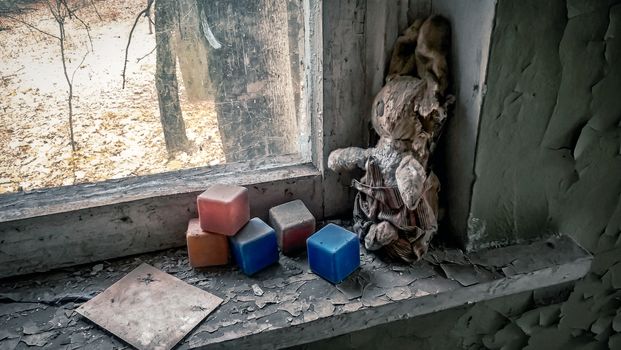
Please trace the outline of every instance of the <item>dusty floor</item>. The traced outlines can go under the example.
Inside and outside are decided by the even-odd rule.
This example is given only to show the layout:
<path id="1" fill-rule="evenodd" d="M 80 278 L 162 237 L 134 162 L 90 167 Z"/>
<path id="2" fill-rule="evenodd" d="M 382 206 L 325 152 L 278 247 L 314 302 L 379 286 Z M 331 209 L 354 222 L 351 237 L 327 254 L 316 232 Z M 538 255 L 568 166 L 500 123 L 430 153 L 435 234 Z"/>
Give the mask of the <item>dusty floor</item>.
<path id="1" fill-rule="evenodd" d="M 10 29 L 0 31 L 0 167 L 0 193 L 105 180 L 222 163 L 224 159 L 213 102 L 187 102 L 179 73 L 180 96 L 187 135 L 194 146 L 191 154 L 179 153 L 170 159 L 166 151 L 159 114 L 154 78 L 155 60 L 155 35 L 150 33 L 146 19 L 141 19 L 135 31 L 128 57 L 127 84 L 123 91 L 121 75 L 128 34 L 136 15 L 146 5 L 144 0 L 110 0 L 95 2 L 99 15 L 90 7 L 77 11 L 78 15 L 89 24 L 92 41 L 92 51 L 88 39 L 87 33 L 77 21 L 70 21 L 66 24 L 68 67 L 70 76 L 74 71 L 74 126 L 77 151 L 73 154 L 70 143 L 67 98 L 68 88 L 63 73 L 58 40 L 40 33 L 14 21 L 0 19 L 2 26 Z M 45 5 L 37 4 L 34 9 L 19 18 L 49 33 L 58 34 L 58 28 Z"/>

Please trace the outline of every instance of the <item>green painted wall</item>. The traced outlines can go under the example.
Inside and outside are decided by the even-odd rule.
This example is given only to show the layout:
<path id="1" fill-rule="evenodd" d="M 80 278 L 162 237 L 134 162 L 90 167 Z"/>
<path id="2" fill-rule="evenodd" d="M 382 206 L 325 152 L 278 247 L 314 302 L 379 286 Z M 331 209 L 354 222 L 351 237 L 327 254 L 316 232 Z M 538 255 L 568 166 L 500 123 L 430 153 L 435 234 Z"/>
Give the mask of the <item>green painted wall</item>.
<path id="1" fill-rule="evenodd" d="M 493 242 L 510 243 L 556 232 L 571 235 L 595 256 L 592 271 L 566 295 L 558 294 L 555 303 L 541 296 L 541 292 L 527 293 L 374 328 L 307 345 L 310 349 L 621 349 L 621 4 L 621 0 L 498 0 L 488 68 L 487 90 L 480 119 L 469 225 L 470 247 L 481 247 Z"/>
<path id="2" fill-rule="evenodd" d="M 502 0 L 498 4 L 488 69 L 487 88 L 480 123 L 475 165 L 475 180 L 470 212 L 472 246 L 486 245 L 482 242 L 528 239 L 549 232 L 570 234 L 591 251 L 608 248 L 617 242 L 621 217 L 621 152 L 619 123 L 621 118 L 621 6 L 609 4 L 621 1 L 593 0 L 514 1 Z"/>

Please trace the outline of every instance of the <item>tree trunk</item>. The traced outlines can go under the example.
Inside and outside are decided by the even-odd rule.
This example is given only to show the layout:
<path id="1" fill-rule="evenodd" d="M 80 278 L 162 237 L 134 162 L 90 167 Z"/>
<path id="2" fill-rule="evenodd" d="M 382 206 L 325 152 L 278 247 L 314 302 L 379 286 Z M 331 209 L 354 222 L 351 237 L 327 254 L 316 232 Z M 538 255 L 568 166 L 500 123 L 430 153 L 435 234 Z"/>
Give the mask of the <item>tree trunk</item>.
<path id="1" fill-rule="evenodd" d="M 200 26 L 198 7 L 195 0 L 178 0 L 176 2 L 178 9 L 178 29 L 175 33 L 175 42 L 176 52 L 179 63 L 186 95 L 189 101 L 203 100 L 207 99 L 211 93 L 211 86 L 207 62 L 208 53 L 207 48 L 207 44 L 202 38 L 199 30 Z"/>
<path id="2" fill-rule="evenodd" d="M 199 8 L 203 11 L 200 18 L 206 20 L 202 27 L 203 35 L 209 36 L 205 24 L 209 27 L 214 37 L 222 46 L 218 49 L 210 49 L 208 58 L 210 76 L 215 88 L 215 97 L 220 133 L 227 162 L 241 161 L 298 152 L 298 136 L 289 51 L 289 43 L 287 1 L 279 0 L 199 0 Z M 212 38 L 210 44 L 213 48 L 214 43 Z"/>
<path id="3" fill-rule="evenodd" d="M 172 37 L 175 26 L 175 9 L 173 0 L 155 0 L 156 64 L 156 86 L 158 93 L 158 98 L 161 121 L 167 150 L 170 156 L 173 152 L 187 149 L 188 143 L 178 95 L 178 85 L 176 77 L 176 61 L 172 45 Z"/>
<path id="4" fill-rule="evenodd" d="M 304 16 L 302 2 L 294 0 L 288 0 L 288 24 L 289 46 L 292 88 L 294 99 L 294 105 L 297 112 L 297 124 L 299 129 L 304 121 L 300 119 L 303 114 L 301 110 L 301 90 L 303 75 L 303 65 L 302 61 L 304 58 Z"/>

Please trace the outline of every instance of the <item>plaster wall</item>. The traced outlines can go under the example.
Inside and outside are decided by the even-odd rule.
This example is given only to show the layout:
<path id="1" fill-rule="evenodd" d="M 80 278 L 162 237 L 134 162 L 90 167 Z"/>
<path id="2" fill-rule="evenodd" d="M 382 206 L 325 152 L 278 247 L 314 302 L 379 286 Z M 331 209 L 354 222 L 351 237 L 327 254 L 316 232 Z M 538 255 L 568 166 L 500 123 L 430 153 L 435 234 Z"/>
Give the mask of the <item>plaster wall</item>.
<path id="1" fill-rule="evenodd" d="M 621 216 L 621 146 L 620 142 L 621 102 L 621 10 L 620 1 L 584 0 L 527 1 L 521 2 L 503 0 L 499 2 L 490 58 L 487 95 L 484 102 L 477 151 L 469 233 L 472 247 L 484 246 L 490 242 L 510 243 L 533 238 L 548 233 L 563 233 L 571 235 L 592 252 L 616 244 Z"/>
<path id="2" fill-rule="evenodd" d="M 476 178 L 473 189 L 469 227 L 470 246 L 479 247 L 495 242 L 507 243 L 530 239 L 546 233 L 563 233 L 571 236 L 595 256 L 591 272 L 575 286 L 567 301 L 549 307 L 557 310 L 558 316 L 546 322 L 546 309 L 534 308 L 511 322 L 519 326 L 530 315 L 540 318 L 538 327 L 522 328 L 529 349 L 621 349 L 621 98 L 621 0 L 588 0 L 518 1 L 499 0 L 489 61 L 488 89 L 483 106 L 475 165 Z"/>

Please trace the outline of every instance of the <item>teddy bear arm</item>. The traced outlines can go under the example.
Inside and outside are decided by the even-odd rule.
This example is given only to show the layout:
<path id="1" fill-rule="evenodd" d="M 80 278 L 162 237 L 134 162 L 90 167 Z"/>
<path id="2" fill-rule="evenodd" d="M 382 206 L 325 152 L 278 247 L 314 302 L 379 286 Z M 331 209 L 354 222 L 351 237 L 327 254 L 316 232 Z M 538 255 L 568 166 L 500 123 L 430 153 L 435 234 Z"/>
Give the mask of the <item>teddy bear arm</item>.
<path id="1" fill-rule="evenodd" d="M 372 154 L 371 149 L 366 149 L 355 147 L 347 147 L 349 148 L 338 149 L 331 152 L 328 159 L 328 167 L 335 172 L 346 170 L 352 170 L 357 167 L 364 169 L 367 158 Z"/>

